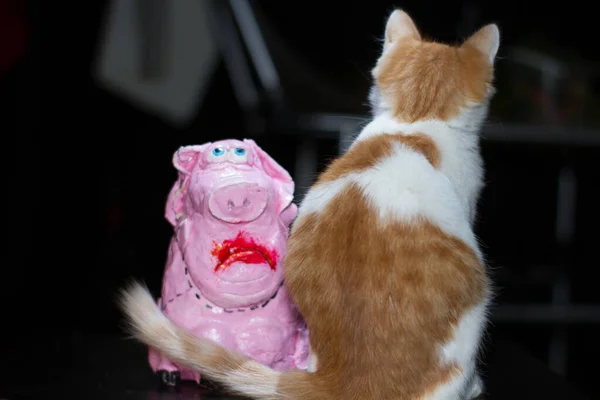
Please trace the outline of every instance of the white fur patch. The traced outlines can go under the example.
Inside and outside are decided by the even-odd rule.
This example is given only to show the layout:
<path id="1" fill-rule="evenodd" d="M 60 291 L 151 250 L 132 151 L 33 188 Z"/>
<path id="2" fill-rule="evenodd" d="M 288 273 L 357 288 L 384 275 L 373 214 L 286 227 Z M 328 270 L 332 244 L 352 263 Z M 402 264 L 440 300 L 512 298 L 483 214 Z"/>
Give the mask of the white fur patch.
<path id="1" fill-rule="evenodd" d="M 463 315 L 453 332 L 453 339 L 442 348 L 440 354 L 440 362 L 456 364 L 460 367 L 461 373 L 455 376 L 447 383 L 439 387 L 427 400 L 459 399 L 463 398 L 469 400 L 474 398 L 483 392 L 483 383 L 477 373 L 476 366 L 476 358 L 483 329 L 485 325 L 487 312 L 487 301 L 477 305 Z"/>
<path id="2" fill-rule="evenodd" d="M 354 174 L 354 179 L 363 189 L 366 196 L 379 212 L 382 221 L 399 220 L 409 222 L 419 216 L 424 216 L 447 233 L 459 238 L 472 248 L 476 248 L 476 242 L 463 209 L 462 204 L 454 189 L 452 184 L 444 174 L 434 168 L 423 155 L 396 144 L 394 153 L 380 162 L 373 168 Z"/>
<path id="3" fill-rule="evenodd" d="M 318 367 L 318 358 L 317 356 L 312 349 L 312 347 L 309 347 L 309 358 L 308 363 L 307 372 L 316 372 Z"/>
<path id="4" fill-rule="evenodd" d="M 479 343 L 487 317 L 487 301 L 477 305 L 463 315 L 458 324 L 454 329 L 453 336 L 453 340 L 446 344 L 442 349 L 441 355 L 445 361 L 455 363 L 462 367 L 472 362 L 476 355 L 477 349 L 473 344 Z"/>
<path id="5" fill-rule="evenodd" d="M 476 398 L 482 394 L 484 390 L 484 386 L 483 382 L 481 378 L 478 374 L 475 374 L 471 383 L 471 384 L 466 393 L 466 399 L 470 400 Z"/>
<path id="6" fill-rule="evenodd" d="M 352 146 L 361 141 L 383 133 L 392 134 L 401 133 L 407 135 L 422 133 L 432 138 L 440 151 L 441 156 L 440 170 L 452 183 L 471 224 L 473 223 L 476 215 L 476 206 L 483 184 L 483 163 L 479 150 L 479 132 L 487 111 L 487 102 L 477 105 L 473 104 L 463 110 L 459 116 L 449 121 L 430 120 L 420 121 L 413 123 L 402 123 L 397 121 L 387 112 L 381 113 L 368 124 L 364 128 L 358 136 Z"/>
<path id="7" fill-rule="evenodd" d="M 418 216 L 424 216 L 447 233 L 459 238 L 478 252 L 476 240 L 470 226 L 461 201 L 448 177 L 431 165 L 423 155 L 396 143 L 393 154 L 379 162 L 375 167 L 362 171 L 349 174 L 332 182 L 328 182 L 312 188 L 305 198 L 300 209 L 300 215 L 323 211 L 327 204 L 346 188 L 348 184 L 354 183 L 362 188 L 366 197 L 380 214 L 381 221 L 385 222 L 395 219 L 409 222 Z"/>

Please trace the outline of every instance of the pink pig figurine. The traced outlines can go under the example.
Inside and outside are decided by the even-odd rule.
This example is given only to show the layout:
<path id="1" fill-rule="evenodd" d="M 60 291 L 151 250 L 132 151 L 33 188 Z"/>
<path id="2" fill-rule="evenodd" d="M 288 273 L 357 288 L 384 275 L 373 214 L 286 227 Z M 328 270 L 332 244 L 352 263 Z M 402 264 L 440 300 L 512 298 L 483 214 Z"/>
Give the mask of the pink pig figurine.
<path id="1" fill-rule="evenodd" d="M 161 296 L 158 303 L 165 314 L 178 325 L 197 335 L 213 339 L 225 347 L 237 350 L 254 359 L 277 370 L 303 369 L 307 368 L 308 348 L 308 334 L 303 320 L 292 303 L 283 283 L 282 260 L 285 254 L 289 228 L 297 213 L 297 206 L 292 203 L 294 184 L 289 174 L 252 140 L 225 140 L 212 143 L 182 147 L 173 155 L 173 164 L 180 174 L 167 199 L 166 218 L 174 227 L 175 233 L 170 243 Z M 150 347 L 149 360 L 152 369 L 165 385 L 176 385 L 180 379 L 200 381 L 199 373 L 179 367 Z"/>

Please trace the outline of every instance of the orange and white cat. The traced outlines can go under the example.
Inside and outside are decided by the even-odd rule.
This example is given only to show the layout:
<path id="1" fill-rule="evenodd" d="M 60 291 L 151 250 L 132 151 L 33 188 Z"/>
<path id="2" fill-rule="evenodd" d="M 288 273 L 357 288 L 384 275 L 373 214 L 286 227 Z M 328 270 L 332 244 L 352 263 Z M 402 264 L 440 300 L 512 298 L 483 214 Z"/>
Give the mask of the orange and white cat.
<path id="1" fill-rule="evenodd" d="M 136 283 L 123 293 L 122 304 L 136 338 L 160 351 L 176 362 L 195 369 L 235 393 L 259 399 L 325 400 L 342 399 L 410 400 L 475 399 L 484 389 L 475 366 L 491 294 L 490 282 L 472 226 L 483 177 L 478 135 L 493 94 L 493 65 L 499 45 L 499 30 L 493 23 L 482 28 L 457 47 L 423 40 L 411 18 L 404 12 L 396 9 L 387 20 L 383 52 L 372 72 L 375 84 L 370 97 L 374 115 L 348 150 L 322 173 L 301 204 L 298 217 L 291 232 L 285 264 L 285 282 L 310 331 L 311 357 L 308 371 L 277 372 L 206 339 L 198 338 L 174 326 L 160 311 L 146 288 Z"/>

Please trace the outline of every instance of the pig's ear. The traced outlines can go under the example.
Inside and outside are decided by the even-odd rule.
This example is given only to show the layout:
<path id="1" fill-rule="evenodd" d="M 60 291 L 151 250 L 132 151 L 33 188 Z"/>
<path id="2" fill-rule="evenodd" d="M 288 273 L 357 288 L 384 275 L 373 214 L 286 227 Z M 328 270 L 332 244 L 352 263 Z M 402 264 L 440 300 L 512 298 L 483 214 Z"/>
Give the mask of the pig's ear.
<path id="1" fill-rule="evenodd" d="M 275 180 L 279 196 L 278 212 L 280 213 L 290 205 L 293 199 L 295 186 L 293 181 L 289 173 L 271 157 L 264 151 L 251 139 L 245 139 L 244 142 L 253 148 L 258 158 L 258 164 L 268 176 Z"/>
<path id="2" fill-rule="evenodd" d="M 193 169 L 196 165 L 201 156 L 204 151 L 211 143 L 207 143 L 202 145 L 198 145 L 184 146 L 179 148 L 174 154 L 172 160 L 174 167 L 179 171 L 184 174 L 190 174 Z"/>
<path id="3" fill-rule="evenodd" d="M 171 189 L 169 194 L 167 198 L 165 209 L 165 217 L 171 225 L 176 226 L 176 213 L 173 206 L 173 201 L 176 196 L 181 184 L 179 178 L 175 183 Z"/>
<path id="4" fill-rule="evenodd" d="M 166 202 L 165 211 L 165 216 L 168 222 L 174 227 L 178 225 L 178 221 L 183 215 L 183 198 L 185 187 L 184 189 L 185 182 L 183 174 L 180 174 L 180 177 L 175 183 L 171 189 Z"/>

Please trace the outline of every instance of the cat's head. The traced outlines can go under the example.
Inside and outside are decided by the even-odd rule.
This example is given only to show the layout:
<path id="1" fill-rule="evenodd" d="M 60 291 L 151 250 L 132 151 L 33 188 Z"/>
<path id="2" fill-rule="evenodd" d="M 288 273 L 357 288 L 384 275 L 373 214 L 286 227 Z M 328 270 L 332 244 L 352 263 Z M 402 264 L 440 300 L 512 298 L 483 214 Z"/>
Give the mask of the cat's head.
<path id="1" fill-rule="evenodd" d="M 494 24 L 485 25 L 462 43 L 454 46 L 424 40 L 410 16 L 402 10 L 395 10 L 389 17 L 386 25 L 383 51 L 372 72 L 374 83 L 370 96 L 371 106 L 375 115 L 386 113 L 400 122 L 413 122 L 425 120 L 437 120 L 446 121 L 459 116 L 464 109 L 480 106 L 486 106 L 494 90 L 492 85 L 494 62 L 498 50 L 500 37 L 498 27 Z"/>

